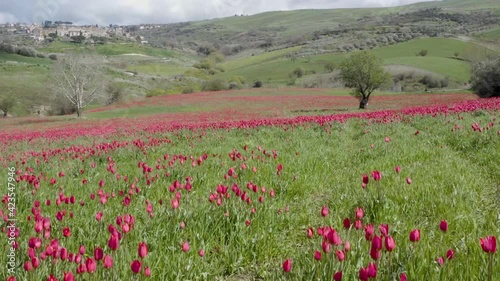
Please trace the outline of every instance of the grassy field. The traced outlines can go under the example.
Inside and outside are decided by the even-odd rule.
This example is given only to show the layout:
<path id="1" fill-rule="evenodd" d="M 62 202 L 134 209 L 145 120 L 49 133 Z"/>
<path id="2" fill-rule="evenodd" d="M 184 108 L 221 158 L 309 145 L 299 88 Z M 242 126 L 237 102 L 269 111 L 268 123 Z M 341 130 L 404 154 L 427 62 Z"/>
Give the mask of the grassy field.
<path id="1" fill-rule="evenodd" d="M 148 130 L 136 129 L 125 134 L 96 135 L 99 123 L 95 122 L 75 139 L 13 141 L 7 146 L 0 146 L 0 161 L 5 169 L 0 175 L 0 187 L 16 202 L 15 223 L 19 231 L 14 274 L 18 280 L 44 280 L 51 274 L 60 279 L 69 274 L 92 280 L 122 280 L 143 279 L 148 274 L 152 280 L 331 280 L 335 272 L 342 272 L 343 280 L 358 280 L 359 273 L 372 262 L 377 264 L 377 280 L 398 280 L 403 273 L 411 280 L 482 280 L 488 279 L 488 254 L 481 250 L 479 239 L 491 235 L 499 236 L 498 165 L 500 141 L 497 110 L 479 110 L 467 113 L 434 114 L 424 108 L 418 114 L 392 119 L 383 114 L 334 122 L 293 124 L 286 121 L 271 127 L 180 130 L 165 132 L 153 127 Z M 384 238 L 379 227 L 386 223 L 389 229 L 384 235 L 394 238 L 395 247 L 389 252 L 382 241 L 379 251 L 374 241 Z M 492 255 L 492 280 L 500 279 L 500 264 L 498 254 Z M 410 242 L 410 232 L 418 229 L 421 235 L 418 242 Z M 0 238 L 5 254 L 10 252 L 7 236 Z M 0 207 L 4 215 L 12 215 L 5 203 Z M 283 263 L 290 259 L 292 267 L 284 273 Z M 440 230 L 440 224 L 444 219 L 448 225 L 447 232 Z M 363 174 L 368 175 L 368 185 L 362 189 Z M 382 173 L 379 181 L 371 176 L 374 171 Z M 471 123 L 481 127 L 481 132 L 471 129 Z M 6 255 L 0 255 L 0 263 L 7 264 Z M 0 272 L 0 279 L 8 278 L 5 270 Z"/>
<path id="2" fill-rule="evenodd" d="M 488 55 L 499 53 L 475 44 L 453 39 L 439 38 L 430 38 L 428 39 L 419 39 L 386 47 L 374 49 L 373 52 L 384 59 L 385 64 L 410 66 L 432 72 L 443 77 L 448 76 L 453 79 L 460 82 L 467 82 L 470 78 L 470 65 L 466 62 L 455 59 L 455 52 L 457 52 L 459 58 L 466 58 L 483 59 Z M 292 50 L 283 50 L 278 53 L 268 53 L 234 61 L 229 61 L 223 64 L 230 71 L 220 74 L 221 77 L 229 78 L 233 75 L 239 75 L 246 78 L 250 81 L 258 79 L 272 83 L 283 83 L 288 80 L 288 74 L 298 67 L 318 73 L 324 73 L 324 65 L 328 62 L 339 63 L 347 56 L 344 54 L 334 54 L 314 55 L 303 58 L 299 58 L 295 61 L 285 57 L 286 53 L 292 53 Z M 416 54 L 422 50 L 428 50 L 427 57 L 417 57 Z"/>
<path id="3" fill-rule="evenodd" d="M 140 45 L 133 43 L 109 43 L 102 45 L 96 45 L 93 47 L 84 47 L 72 43 L 68 43 L 57 41 L 45 47 L 39 48 L 40 51 L 47 53 L 57 53 L 74 52 L 82 50 L 89 50 L 94 52 L 100 55 L 109 56 L 121 55 L 126 54 L 138 54 L 157 57 L 172 57 L 177 53 L 170 50 L 156 48 L 144 45 Z"/>

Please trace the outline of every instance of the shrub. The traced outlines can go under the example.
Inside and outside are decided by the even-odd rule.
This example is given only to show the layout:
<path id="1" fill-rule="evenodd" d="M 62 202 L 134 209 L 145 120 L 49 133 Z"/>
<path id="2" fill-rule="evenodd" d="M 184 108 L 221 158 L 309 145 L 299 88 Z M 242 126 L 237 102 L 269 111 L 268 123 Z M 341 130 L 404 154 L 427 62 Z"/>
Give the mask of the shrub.
<path id="1" fill-rule="evenodd" d="M 227 88 L 227 84 L 225 80 L 218 78 L 210 80 L 209 80 L 204 83 L 203 82 L 202 89 L 204 91 L 219 91 L 226 90 Z"/>
<path id="2" fill-rule="evenodd" d="M 440 86 L 441 85 L 439 80 L 429 75 L 424 75 L 419 81 L 421 84 L 425 85 L 429 88 L 439 88 Z"/>
<path id="3" fill-rule="evenodd" d="M 228 82 L 234 82 L 244 85 L 246 82 L 244 77 L 242 76 L 234 76 L 230 78 Z"/>
<path id="4" fill-rule="evenodd" d="M 105 103 L 108 105 L 118 102 L 123 100 L 124 92 L 124 91 L 123 87 L 118 84 L 114 83 L 108 83 L 105 88 L 105 93 L 107 94 Z"/>
<path id="5" fill-rule="evenodd" d="M 254 88 L 259 88 L 263 86 L 263 85 L 262 81 L 258 80 L 256 80 L 255 82 L 254 80 L 253 87 Z"/>
<path id="6" fill-rule="evenodd" d="M 473 69 L 473 73 L 471 83 L 471 87 L 478 96 L 482 98 L 500 97 L 500 79 L 497 77 L 500 77 L 500 57 L 496 57 L 498 58 L 476 64 Z"/>
<path id="7" fill-rule="evenodd" d="M 1 50 L 8 53 L 13 54 L 17 53 L 18 49 L 15 45 L 9 44 L 3 43 L 5 44 L 0 45 L 0 50 Z"/>
<path id="8" fill-rule="evenodd" d="M 195 92 L 195 88 L 192 86 L 185 86 L 182 90 L 182 94 L 188 94 L 193 93 Z"/>
<path id="9" fill-rule="evenodd" d="M 418 56 L 422 56 L 423 57 L 427 55 L 428 54 L 428 50 L 422 50 L 418 52 L 417 55 Z"/>
<path id="10" fill-rule="evenodd" d="M 17 53 L 20 55 L 28 57 L 35 57 L 37 56 L 37 52 L 32 48 L 23 46 L 18 49 Z"/>
<path id="11" fill-rule="evenodd" d="M 242 87 L 242 85 L 236 82 L 230 82 L 229 85 L 229 89 L 233 90 L 237 89 L 241 89 Z"/>
<path id="12" fill-rule="evenodd" d="M 296 69 L 292 71 L 291 76 L 296 76 L 298 78 L 302 77 L 305 73 L 304 69 L 300 67 L 296 68 Z"/>
<path id="13" fill-rule="evenodd" d="M 440 80 L 440 84 L 441 88 L 447 88 L 449 85 L 449 77 L 447 77 L 445 78 Z"/>
<path id="14" fill-rule="evenodd" d="M 295 85 L 296 81 L 296 78 L 294 77 L 290 77 L 287 82 L 286 84 L 287 86 L 291 86 Z"/>
<path id="15" fill-rule="evenodd" d="M 37 53 L 36 56 L 39 58 L 46 58 L 46 56 L 45 55 L 41 53 Z"/>
<path id="16" fill-rule="evenodd" d="M 330 73 L 334 71 L 335 69 L 335 64 L 332 62 L 327 62 L 329 63 L 325 64 L 324 68 L 326 72 Z"/>

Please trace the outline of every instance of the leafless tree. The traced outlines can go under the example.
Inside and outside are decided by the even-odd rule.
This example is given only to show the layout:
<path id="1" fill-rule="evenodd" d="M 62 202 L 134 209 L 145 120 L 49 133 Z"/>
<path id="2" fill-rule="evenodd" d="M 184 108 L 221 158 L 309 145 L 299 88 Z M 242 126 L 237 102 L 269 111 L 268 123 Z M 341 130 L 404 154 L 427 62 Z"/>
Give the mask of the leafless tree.
<path id="1" fill-rule="evenodd" d="M 100 70 L 100 66 L 96 59 L 90 55 L 74 54 L 68 54 L 61 58 L 54 64 L 52 73 L 53 75 L 53 91 L 57 98 L 64 98 L 70 101 L 70 102 L 75 108 L 78 118 L 82 117 L 82 112 L 85 107 L 101 95 L 101 88 L 104 82 L 103 75 Z"/>

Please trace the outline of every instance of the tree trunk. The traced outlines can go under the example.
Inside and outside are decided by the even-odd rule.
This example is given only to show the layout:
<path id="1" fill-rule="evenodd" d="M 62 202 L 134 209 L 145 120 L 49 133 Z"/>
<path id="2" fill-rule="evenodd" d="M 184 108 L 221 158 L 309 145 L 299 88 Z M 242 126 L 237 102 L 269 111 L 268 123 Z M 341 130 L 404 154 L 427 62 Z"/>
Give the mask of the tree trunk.
<path id="1" fill-rule="evenodd" d="M 7 113 L 5 110 L 3 113 L 3 118 L 6 118 L 7 117 Z"/>
<path id="2" fill-rule="evenodd" d="M 76 110 L 77 116 L 77 118 L 80 118 L 81 116 L 81 108 L 77 106 Z"/>
<path id="3" fill-rule="evenodd" d="M 365 109 L 368 105 L 368 98 L 362 98 L 360 102 L 359 109 Z"/>

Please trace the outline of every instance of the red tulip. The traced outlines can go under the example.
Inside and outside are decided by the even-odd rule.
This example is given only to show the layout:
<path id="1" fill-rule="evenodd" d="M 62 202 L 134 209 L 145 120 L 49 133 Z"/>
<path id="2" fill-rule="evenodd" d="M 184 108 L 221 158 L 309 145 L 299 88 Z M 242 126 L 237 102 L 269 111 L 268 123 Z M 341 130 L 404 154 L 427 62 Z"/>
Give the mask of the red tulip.
<path id="1" fill-rule="evenodd" d="M 63 228 L 63 236 L 65 237 L 69 237 L 71 236 L 71 232 L 69 228 L 68 227 L 64 227 L 66 228 Z"/>
<path id="2" fill-rule="evenodd" d="M 64 272 L 64 275 L 63 280 L 66 281 L 74 281 L 74 276 L 72 272 L 70 271 L 68 272 Z"/>
<path id="3" fill-rule="evenodd" d="M 381 224 L 379 227 L 379 229 L 380 233 L 384 236 L 388 236 L 389 234 L 389 228 L 388 224 Z"/>
<path id="4" fill-rule="evenodd" d="M 382 236 L 375 235 L 372 240 L 372 244 L 371 245 L 372 249 L 379 251 L 382 249 Z"/>
<path id="5" fill-rule="evenodd" d="M 400 173 L 401 169 L 399 166 L 396 166 L 395 168 L 395 172 L 398 173 Z"/>
<path id="6" fill-rule="evenodd" d="M 359 279 L 362 281 L 368 281 L 368 270 L 364 267 L 360 269 L 359 275 Z"/>
<path id="7" fill-rule="evenodd" d="M 379 171 L 375 170 L 372 172 L 372 176 L 375 181 L 380 181 L 381 179 L 381 173 Z"/>
<path id="8" fill-rule="evenodd" d="M 411 242 L 418 242 L 420 239 L 420 230 L 418 229 L 414 229 L 416 230 L 412 230 L 409 237 Z"/>
<path id="9" fill-rule="evenodd" d="M 405 273 L 401 273 L 400 277 L 400 281 L 407 281 L 407 277 Z"/>
<path id="10" fill-rule="evenodd" d="M 349 241 L 345 241 L 344 251 L 347 252 L 351 250 L 351 247 Z"/>
<path id="11" fill-rule="evenodd" d="M 336 253 L 337 258 L 339 261 L 343 261 L 345 259 L 345 255 L 344 251 L 341 250 L 337 250 Z"/>
<path id="12" fill-rule="evenodd" d="M 354 224 L 356 230 L 359 230 L 363 228 L 362 221 L 360 220 L 356 220 Z"/>
<path id="13" fill-rule="evenodd" d="M 363 174 L 362 179 L 362 183 L 366 186 L 369 182 L 369 177 L 365 174 Z"/>
<path id="14" fill-rule="evenodd" d="M 146 267 L 144 273 L 144 274 L 146 277 L 150 277 L 151 275 L 151 271 L 149 267 Z"/>
<path id="15" fill-rule="evenodd" d="M 319 251 L 315 251 L 314 255 L 314 259 L 318 261 L 320 261 L 322 257 L 322 253 Z"/>
<path id="16" fill-rule="evenodd" d="M 312 238 L 314 236 L 314 232 L 313 228 L 308 228 L 306 232 L 307 232 L 307 236 L 310 238 Z"/>
<path id="17" fill-rule="evenodd" d="M 389 252 L 393 251 L 395 247 L 395 243 L 394 238 L 390 236 L 386 236 L 385 239 L 385 247 L 388 252 Z"/>
<path id="18" fill-rule="evenodd" d="M 94 250 L 94 257 L 96 261 L 98 261 L 102 259 L 103 257 L 103 249 L 99 247 L 96 247 Z"/>
<path id="19" fill-rule="evenodd" d="M 48 281 L 58 281 L 58 279 L 54 276 L 52 275 L 54 274 L 50 274 L 47 280 Z"/>
<path id="20" fill-rule="evenodd" d="M 184 252 L 188 252 L 190 248 L 190 246 L 188 242 L 184 242 L 182 245 L 182 251 Z"/>
<path id="21" fill-rule="evenodd" d="M 29 271 L 32 270 L 33 267 L 31 261 L 26 261 L 23 266 L 23 267 L 25 271 Z"/>
<path id="22" fill-rule="evenodd" d="M 411 178 L 407 177 L 406 180 L 407 184 L 410 185 L 412 184 L 412 182 Z"/>
<path id="23" fill-rule="evenodd" d="M 110 237 L 108 241 L 108 247 L 112 250 L 117 250 L 119 247 L 119 241 L 118 237 L 114 235 L 110 235 Z"/>
<path id="24" fill-rule="evenodd" d="M 385 142 L 388 142 L 386 143 L 390 142 L 390 137 L 385 137 Z"/>
<path id="25" fill-rule="evenodd" d="M 343 272 L 339 271 L 335 273 L 333 277 L 334 281 L 341 281 L 342 279 L 342 273 Z"/>
<path id="26" fill-rule="evenodd" d="M 146 243 L 145 242 L 141 242 L 138 247 L 138 254 L 140 258 L 145 258 L 147 256 L 148 252 L 148 248 Z"/>
<path id="27" fill-rule="evenodd" d="M 88 273 L 92 273 L 96 271 L 97 267 L 96 261 L 95 260 L 91 258 L 87 258 L 85 263 L 86 265 L 87 271 Z"/>
<path id="28" fill-rule="evenodd" d="M 103 259 L 103 267 L 106 268 L 112 268 L 113 266 L 113 260 L 111 256 L 109 255 L 105 255 Z"/>
<path id="29" fill-rule="evenodd" d="M 364 216 L 364 212 L 362 208 L 357 208 L 355 214 L 357 219 L 362 219 Z"/>
<path id="30" fill-rule="evenodd" d="M 206 252 L 202 249 L 200 249 L 198 253 L 200 257 L 204 257 L 205 253 Z"/>
<path id="31" fill-rule="evenodd" d="M 343 224 L 344 228 L 349 229 L 351 226 L 351 222 L 349 218 L 345 218 L 343 222 Z"/>
<path id="32" fill-rule="evenodd" d="M 444 264 L 444 258 L 442 257 L 438 257 L 436 260 L 437 263 L 441 266 L 445 265 Z"/>
<path id="33" fill-rule="evenodd" d="M 283 267 L 283 271 L 286 272 L 290 272 L 292 268 L 292 261 L 290 259 L 286 259 L 288 260 L 285 260 L 282 266 Z"/>
<path id="34" fill-rule="evenodd" d="M 484 238 L 480 238 L 480 243 L 482 248 L 484 252 L 492 254 L 496 253 L 497 249 L 496 244 L 496 237 L 494 236 L 488 236 Z"/>
<path id="35" fill-rule="evenodd" d="M 365 226 L 365 237 L 367 241 L 371 241 L 373 238 L 374 231 L 374 227 L 373 224 L 370 224 Z"/>
<path id="36" fill-rule="evenodd" d="M 327 206 L 323 206 L 321 210 L 321 214 L 324 218 L 325 217 L 329 215 L 329 210 Z"/>
<path id="37" fill-rule="evenodd" d="M 370 255 L 373 260 L 378 261 L 376 260 L 380 259 L 381 254 L 379 250 L 378 250 L 372 246 L 370 251 Z"/>
<path id="38" fill-rule="evenodd" d="M 442 220 L 440 223 L 440 229 L 444 232 L 446 232 L 448 229 L 448 222 L 446 220 Z"/>
<path id="39" fill-rule="evenodd" d="M 448 260 L 452 260 L 454 256 L 454 251 L 451 249 L 448 250 L 446 255 Z"/>
<path id="40" fill-rule="evenodd" d="M 377 274 L 377 268 L 376 264 L 370 262 L 367 269 L 368 277 L 371 278 L 376 278 Z"/>
<path id="41" fill-rule="evenodd" d="M 136 274 L 140 273 L 142 265 L 140 261 L 139 260 L 135 260 L 133 261 L 132 261 L 130 265 L 132 272 Z"/>

